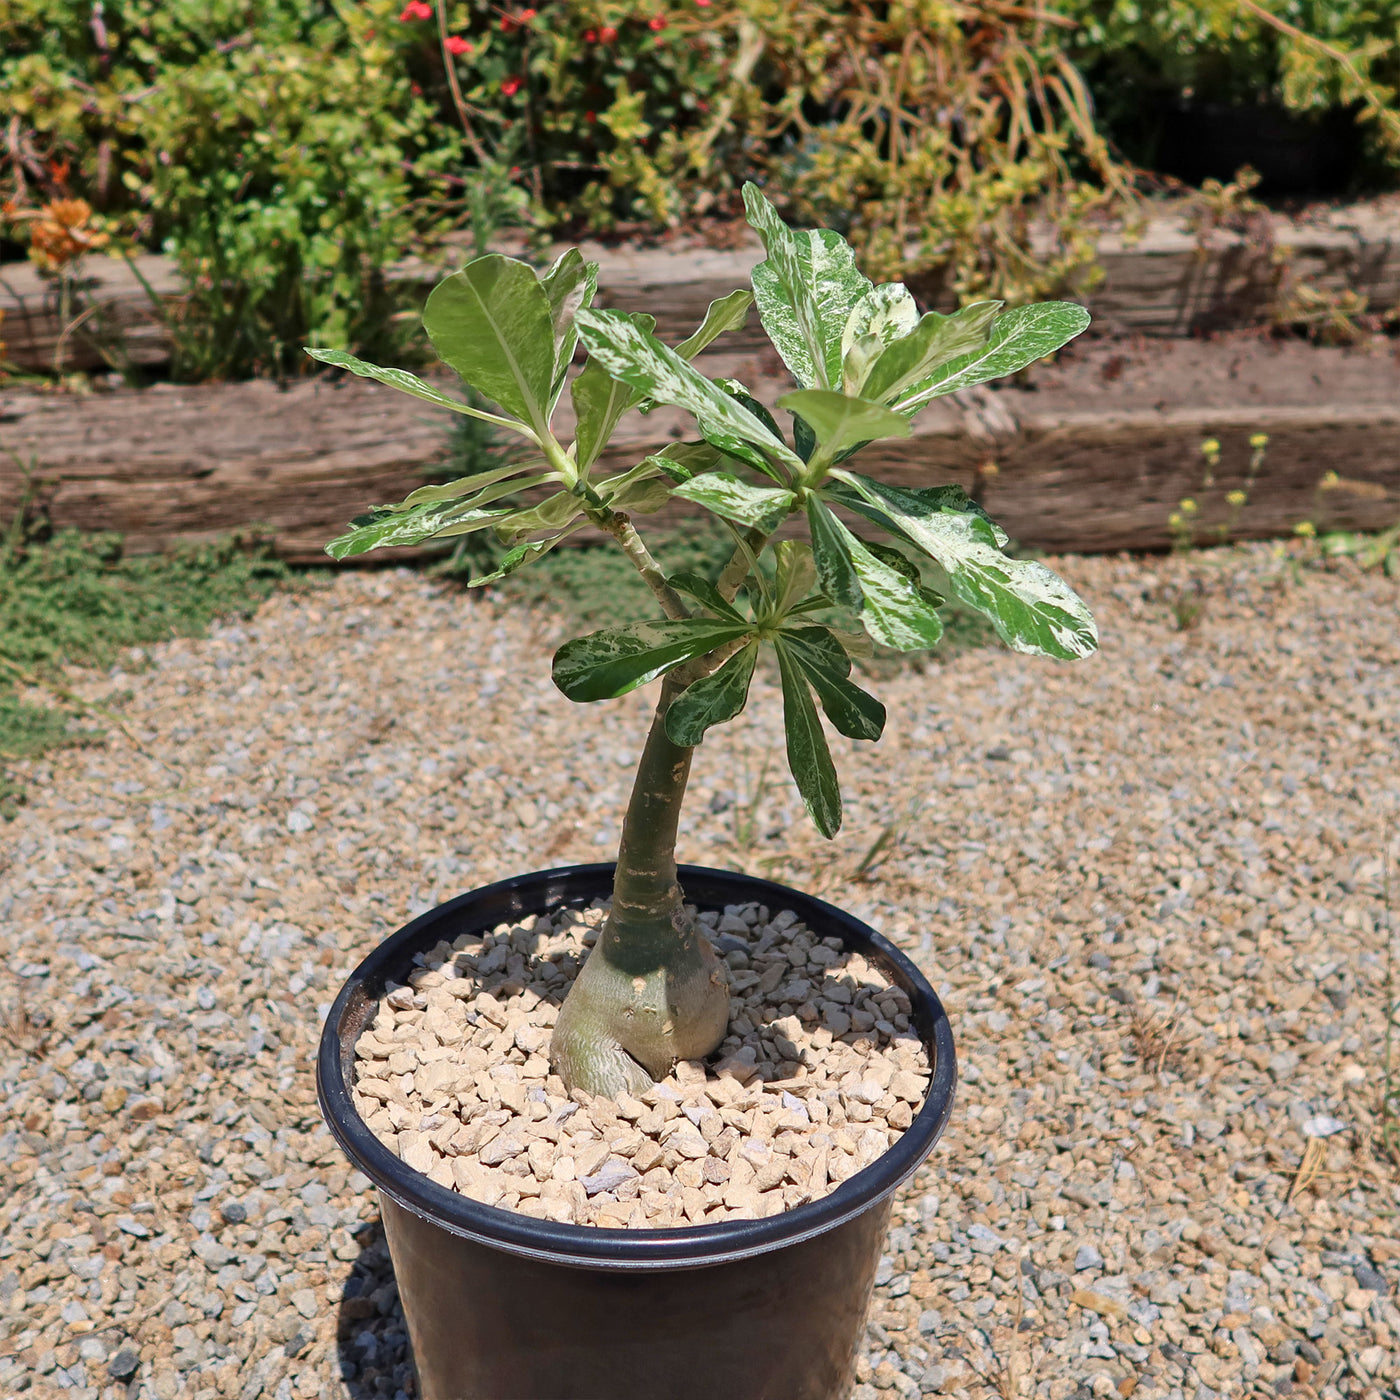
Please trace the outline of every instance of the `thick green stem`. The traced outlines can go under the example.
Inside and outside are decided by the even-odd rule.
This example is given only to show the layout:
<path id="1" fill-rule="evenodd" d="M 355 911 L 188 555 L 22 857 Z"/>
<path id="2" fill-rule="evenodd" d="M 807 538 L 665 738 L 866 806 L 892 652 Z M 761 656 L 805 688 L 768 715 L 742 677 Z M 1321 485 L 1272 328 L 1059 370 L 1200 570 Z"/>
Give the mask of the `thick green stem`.
<path id="1" fill-rule="evenodd" d="M 676 871 L 675 842 L 693 750 L 672 744 L 664 729 L 664 716 L 679 687 L 668 677 L 662 691 L 639 765 L 623 826 L 611 914 L 562 1008 L 551 1041 L 551 1061 L 569 1088 L 614 1097 L 623 1092 L 641 1092 L 679 1061 L 710 1054 L 722 1038 L 728 1021 L 728 993 L 720 964 L 702 929 L 686 913 Z"/>

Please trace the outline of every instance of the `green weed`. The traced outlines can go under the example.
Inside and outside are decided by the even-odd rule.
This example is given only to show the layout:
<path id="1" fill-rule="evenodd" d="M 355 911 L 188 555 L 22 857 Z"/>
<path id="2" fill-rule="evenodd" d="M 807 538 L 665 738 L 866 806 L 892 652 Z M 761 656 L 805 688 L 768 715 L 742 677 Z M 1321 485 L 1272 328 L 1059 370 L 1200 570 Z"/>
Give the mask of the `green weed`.
<path id="1" fill-rule="evenodd" d="M 109 667 L 124 649 L 180 635 L 200 635 L 217 616 L 248 615 L 275 588 L 289 585 L 294 577 L 288 567 L 272 558 L 265 542 L 234 537 L 161 555 L 126 557 L 119 535 L 62 531 L 44 539 L 44 529 L 15 523 L 0 540 L 0 815 L 11 816 L 21 795 L 15 779 L 4 775 L 5 761 L 33 757 L 59 747 L 95 743 L 102 737 L 102 729 L 73 727 L 74 715 L 95 715 L 119 726 L 119 719 L 81 701 L 62 683 L 62 665 Z M 54 704 L 41 706 L 19 696 L 20 685 L 42 690 Z"/>

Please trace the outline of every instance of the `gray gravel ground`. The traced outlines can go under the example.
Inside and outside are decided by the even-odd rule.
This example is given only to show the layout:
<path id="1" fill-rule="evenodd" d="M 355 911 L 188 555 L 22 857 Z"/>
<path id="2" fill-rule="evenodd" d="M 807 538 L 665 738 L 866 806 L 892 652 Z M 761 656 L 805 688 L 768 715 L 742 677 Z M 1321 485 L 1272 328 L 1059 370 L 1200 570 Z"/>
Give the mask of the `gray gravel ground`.
<path id="1" fill-rule="evenodd" d="M 1298 567 L 1268 547 L 1177 560 L 1067 559 L 1060 565 L 1101 615 L 1103 654 L 1075 666 L 972 650 L 879 681 L 892 721 L 877 749 L 836 741 L 849 795 L 846 832 L 830 846 L 805 826 L 783 772 L 776 687 L 757 683 L 750 715 L 701 750 L 683 857 L 746 869 L 818 891 L 881 925 L 921 961 L 949 1001 L 965 1072 L 955 1119 L 935 1158 L 901 1196 L 855 1393 L 1177 1397 L 1256 1394 L 1373 1400 L 1398 1394 L 1400 1188 L 1378 1142 L 1387 941 L 1380 881 L 1384 822 L 1400 845 L 1400 590 L 1382 576 Z M 372 1198 L 317 1121 L 310 1063 L 322 1013 L 346 971 L 389 929 L 457 891 L 522 869 L 609 856 L 649 701 L 644 695 L 585 711 L 558 697 L 547 678 L 558 619 L 459 596 L 407 572 L 343 575 L 321 593 L 272 599 L 253 622 L 161 646 L 106 677 L 74 676 L 84 695 L 120 707 L 144 746 L 66 752 L 28 765 L 32 801 L 0 835 L 4 1226 L 0 1257 L 0 1394 L 127 1397 L 411 1396 L 405 1337 Z M 1194 630 L 1176 631 L 1169 601 L 1191 571 L 1206 579 L 1207 609 Z"/>

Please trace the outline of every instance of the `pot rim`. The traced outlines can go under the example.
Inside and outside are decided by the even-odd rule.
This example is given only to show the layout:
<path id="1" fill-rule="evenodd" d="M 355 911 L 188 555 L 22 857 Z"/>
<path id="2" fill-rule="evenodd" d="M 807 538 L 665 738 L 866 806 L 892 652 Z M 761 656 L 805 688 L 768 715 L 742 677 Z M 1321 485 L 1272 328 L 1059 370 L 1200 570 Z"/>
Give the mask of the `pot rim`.
<path id="1" fill-rule="evenodd" d="M 605 896 L 612 890 L 613 861 L 530 872 L 471 890 L 418 916 L 389 936 L 355 968 L 334 1001 L 324 1023 L 317 1061 L 317 1098 L 329 1130 L 355 1167 L 401 1206 L 453 1234 L 515 1254 L 561 1264 L 605 1270 L 680 1269 L 722 1264 L 801 1242 L 832 1230 L 882 1201 L 913 1175 L 938 1142 L 952 1111 L 957 1076 L 953 1036 L 945 1010 L 926 978 L 891 942 L 846 911 L 810 895 L 756 876 L 692 865 L 677 867 L 685 899 L 703 909 L 753 902 L 794 911 L 815 932 L 842 937 L 848 946 L 870 955 L 911 998 L 911 1027 L 921 1035 L 930 1059 L 930 1089 L 910 1125 L 891 1148 L 824 1197 L 759 1220 L 737 1220 L 658 1230 L 618 1229 L 555 1222 L 489 1206 L 444 1187 L 407 1166 L 377 1138 L 357 1112 L 350 1093 L 355 1041 L 377 1005 L 386 979 L 401 980 L 413 955 L 466 932 L 483 932 L 521 916 Z"/>

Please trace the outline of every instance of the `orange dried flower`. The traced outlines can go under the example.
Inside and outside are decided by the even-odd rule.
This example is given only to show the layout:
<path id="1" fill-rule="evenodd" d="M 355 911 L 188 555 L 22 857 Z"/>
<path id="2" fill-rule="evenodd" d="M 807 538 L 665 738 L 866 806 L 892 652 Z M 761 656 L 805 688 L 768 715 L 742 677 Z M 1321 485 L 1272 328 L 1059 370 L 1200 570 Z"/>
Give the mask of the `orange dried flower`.
<path id="1" fill-rule="evenodd" d="M 88 203 L 80 199 L 59 199 L 41 207 L 33 221 L 30 233 L 30 257 L 47 271 L 58 271 L 83 254 L 99 249 L 108 243 L 107 235 L 87 227 L 93 213 Z"/>

